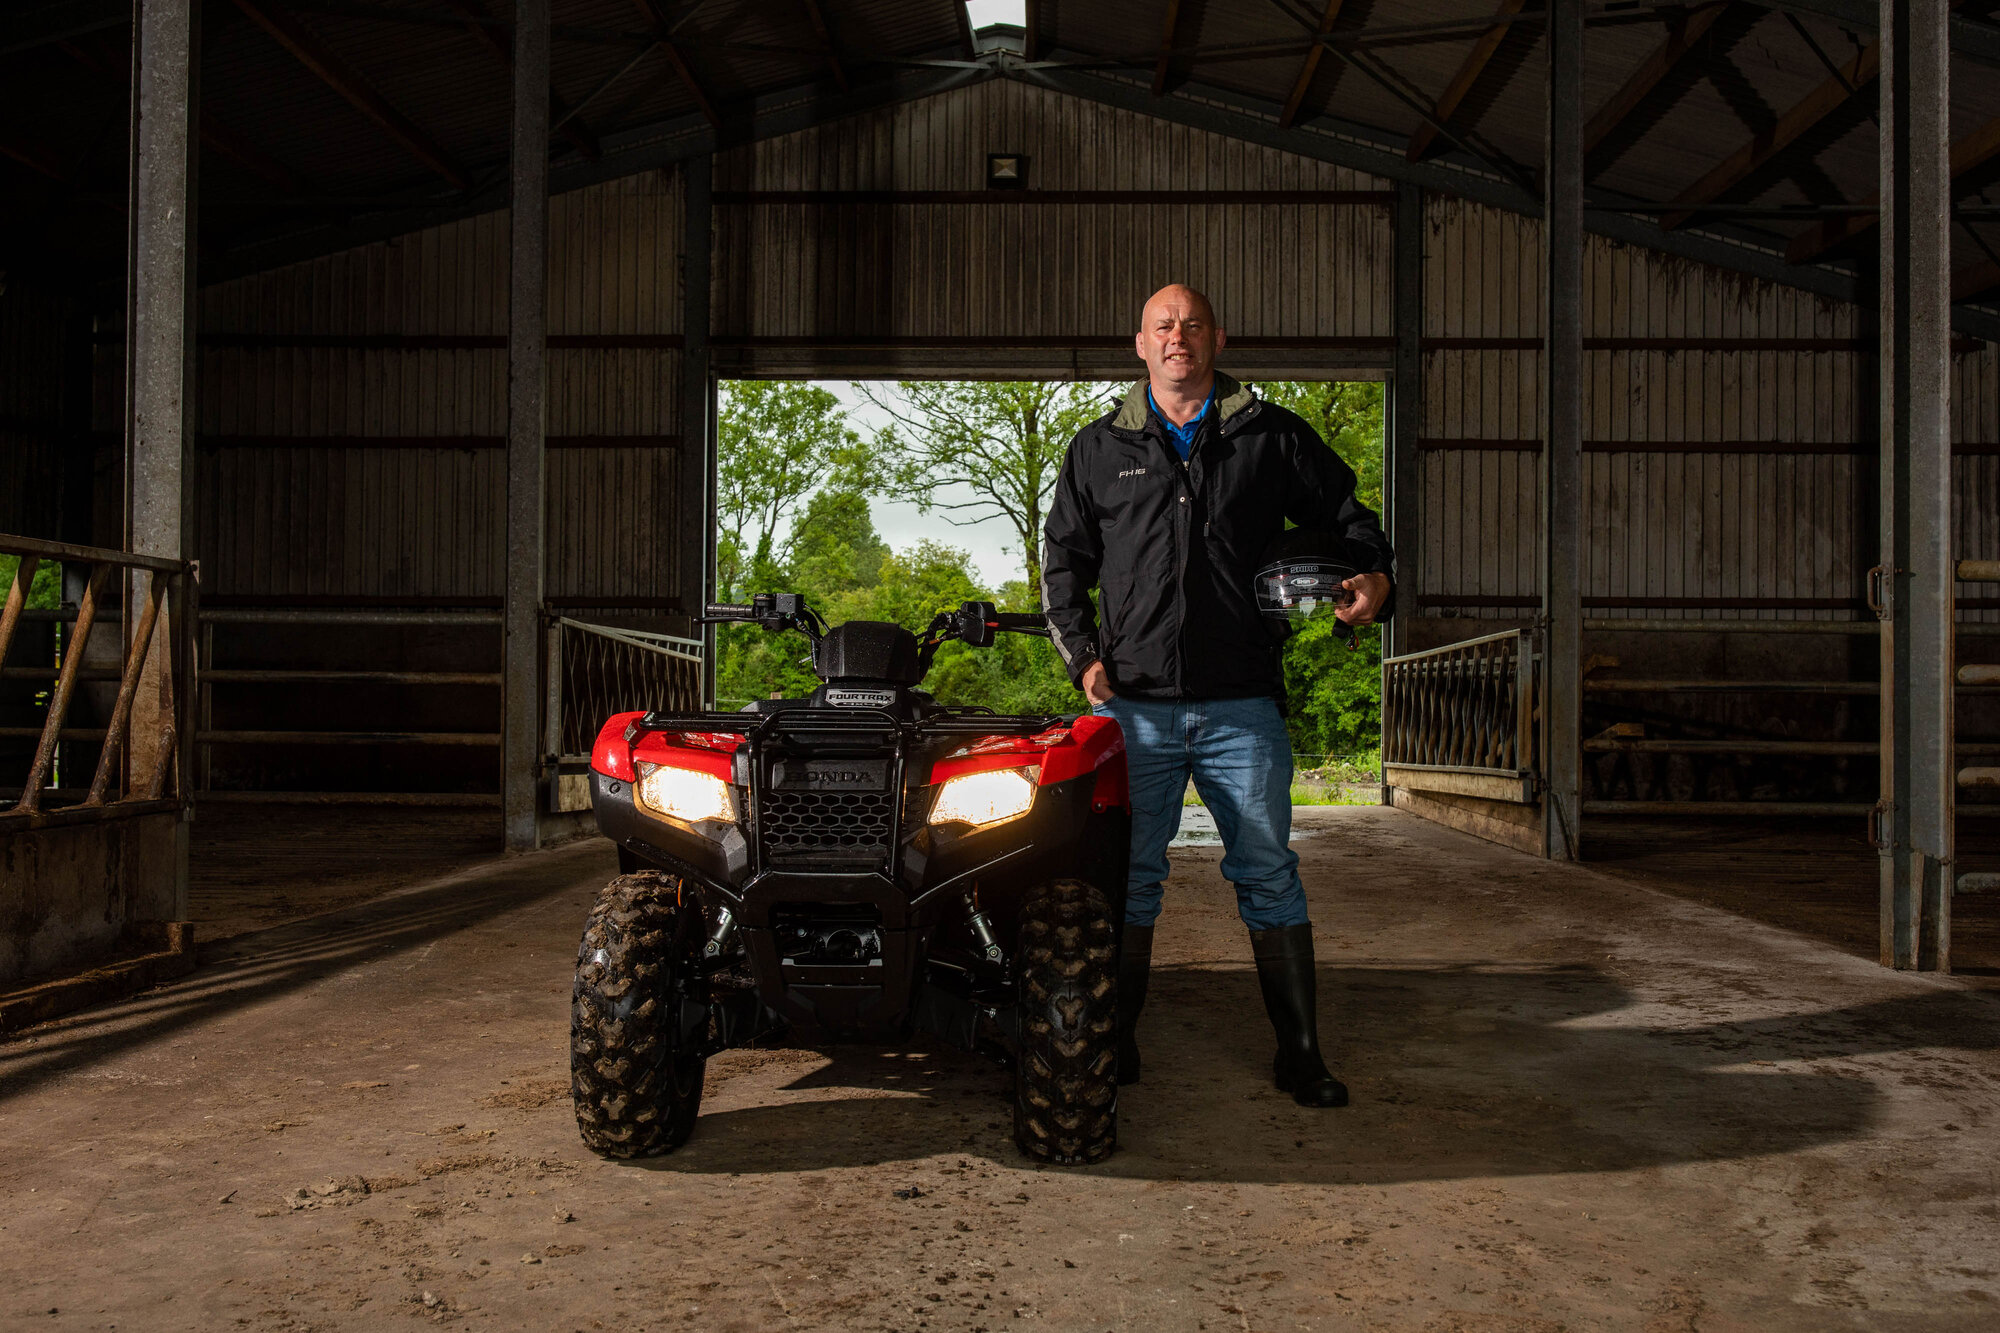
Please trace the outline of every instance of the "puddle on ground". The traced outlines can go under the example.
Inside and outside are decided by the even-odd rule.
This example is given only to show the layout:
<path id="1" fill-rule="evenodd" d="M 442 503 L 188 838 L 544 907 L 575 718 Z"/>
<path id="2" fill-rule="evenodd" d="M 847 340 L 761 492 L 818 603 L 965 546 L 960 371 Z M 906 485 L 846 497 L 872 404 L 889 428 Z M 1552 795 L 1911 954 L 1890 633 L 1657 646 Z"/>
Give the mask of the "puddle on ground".
<path id="1" fill-rule="evenodd" d="M 1182 811 L 1178 835 L 1168 844 L 1172 848 L 1194 846 L 1220 846 L 1222 841 L 1212 815 L 1203 805 L 1185 806 Z M 1295 823 L 1291 835 L 1291 841 L 1295 842 L 1316 836 L 1317 830 L 1298 827 Z"/>

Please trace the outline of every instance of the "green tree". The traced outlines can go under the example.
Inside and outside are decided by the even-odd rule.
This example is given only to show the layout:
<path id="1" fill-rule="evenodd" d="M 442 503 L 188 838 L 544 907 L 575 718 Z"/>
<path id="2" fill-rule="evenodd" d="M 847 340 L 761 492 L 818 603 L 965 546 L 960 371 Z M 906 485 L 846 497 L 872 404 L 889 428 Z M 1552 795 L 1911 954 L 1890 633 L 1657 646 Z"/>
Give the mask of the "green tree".
<path id="1" fill-rule="evenodd" d="M 1040 541 L 1048 504 L 1069 442 L 1079 428 L 1104 411 L 1107 391 L 1098 386 L 1064 382 L 905 382 L 889 386 L 859 384 L 854 387 L 894 421 L 880 439 L 887 461 L 884 474 L 928 511 L 942 511 L 952 523 L 970 524 L 997 517 L 1009 522 L 1021 548 L 1028 585 L 1040 587 Z"/>
<path id="2" fill-rule="evenodd" d="M 817 598 L 874 586 L 880 579 L 888 549 L 873 525 L 868 494 L 850 486 L 829 483 L 811 498 L 797 524 L 791 547 L 791 579 L 801 592 L 809 588 Z"/>
<path id="3" fill-rule="evenodd" d="M 874 450 L 849 425 L 836 395 L 814 384 L 778 381 L 731 381 L 723 384 L 718 422 L 717 506 L 717 593 L 730 601 L 789 566 L 787 544 L 798 535 L 796 524 L 788 525 L 807 501 L 825 485 L 866 495 L 875 483 Z"/>
<path id="4" fill-rule="evenodd" d="M 1362 630 L 1359 649 L 1348 649 L 1345 636 L 1335 636 L 1331 619 L 1309 622 L 1287 641 L 1282 655 L 1289 710 L 1288 725 L 1296 751 L 1309 755 L 1352 755 L 1380 747 L 1380 629 Z M 1379 382 L 1327 382 L 1267 382 L 1256 385 L 1261 397 L 1298 412 L 1357 473 L 1357 497 L 1380 514 L 1383 494 L 1383 385 Z"/>
<path id="5" fill-rule="evenodd" d="M 61 563 L 54 560 L 42 560 L 37 565 L 29 585 L 26 607 L 37 609 L 57 609 L 61 603 Z M 11 591 L 16 578 L 21 557 L 0 554 L 0 603 Z"/>
<path id="6" fill-rule="evenodd" d="M 1357 496 L 1379 515 L 1383 499 L 1383 384 L 1379 381 L 1344 382 L 1340 381 L 1268 381 L 1254 385 L 1260 397 L 1290 409 L 1311 425 L 1357 474 Z"/>

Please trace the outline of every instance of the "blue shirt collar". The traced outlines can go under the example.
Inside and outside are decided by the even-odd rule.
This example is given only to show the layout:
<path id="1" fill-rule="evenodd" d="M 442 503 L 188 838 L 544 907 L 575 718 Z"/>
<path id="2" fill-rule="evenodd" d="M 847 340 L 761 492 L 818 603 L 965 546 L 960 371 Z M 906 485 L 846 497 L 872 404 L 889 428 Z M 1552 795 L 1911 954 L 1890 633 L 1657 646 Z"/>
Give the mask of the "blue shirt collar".
<path id="1" fill-rule="evenodd" d="M 1149 408 L 1175 442 L 1179 453 L 1184 460 L 1189 456 L 1197 429 L 1207 415 L 1214 401 L 1215 393 L 1213 385 L 1200 410 L 1184 425 L 1178 425 L 1169 420 L 1160 411 L 1148 385 L 1147 394 Z"/>

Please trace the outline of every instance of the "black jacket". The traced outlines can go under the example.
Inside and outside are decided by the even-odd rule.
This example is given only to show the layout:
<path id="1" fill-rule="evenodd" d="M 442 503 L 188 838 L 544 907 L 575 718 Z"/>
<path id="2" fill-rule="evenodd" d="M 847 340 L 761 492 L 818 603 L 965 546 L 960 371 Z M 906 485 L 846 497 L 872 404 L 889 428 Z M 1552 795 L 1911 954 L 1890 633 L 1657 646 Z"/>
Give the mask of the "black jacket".
<path id="1" fill-rule="evenodd" d="M 1394 555 L 1373 513 L 1354 498 L 1355 474 L 1302 418 L 1218 373 L 1213 407 L 1199 429 L 1185 465 L 1148 403 L 1147 383 L 1136 384 L 1117 411 L 1087 426 L 1071 442 L 1045 527 L 1042 595 L 1053 639 L 1075 682 L 1093 661 L 1102 661 L 1118 694 L 1158 699 L 1284 696 L 1278 648 L 1288 627 L 1258 614 L 1252 580 L 1262 555 L 1286 524 L 1332 529 L 1374 556 L 1370 569 L 1393 576 Z"/>

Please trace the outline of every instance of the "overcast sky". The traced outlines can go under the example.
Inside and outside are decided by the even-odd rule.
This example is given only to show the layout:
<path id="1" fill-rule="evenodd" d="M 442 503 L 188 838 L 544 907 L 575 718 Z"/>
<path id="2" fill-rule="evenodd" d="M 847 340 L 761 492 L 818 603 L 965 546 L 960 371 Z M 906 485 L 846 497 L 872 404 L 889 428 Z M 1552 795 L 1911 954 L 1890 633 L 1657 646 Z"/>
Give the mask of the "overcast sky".
<path id="1" fill-rule="evenodd" d="M 976 30 L 995 23 L 1005 23 L 1025 27 L 1025 16 L 1026 0 L 968 0 L 967 6 L 972 27 Z"/>

